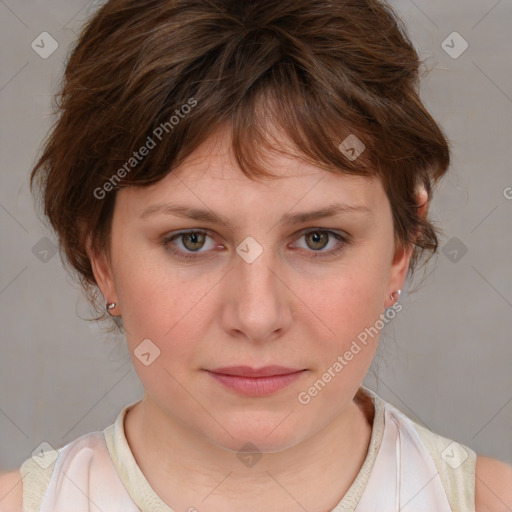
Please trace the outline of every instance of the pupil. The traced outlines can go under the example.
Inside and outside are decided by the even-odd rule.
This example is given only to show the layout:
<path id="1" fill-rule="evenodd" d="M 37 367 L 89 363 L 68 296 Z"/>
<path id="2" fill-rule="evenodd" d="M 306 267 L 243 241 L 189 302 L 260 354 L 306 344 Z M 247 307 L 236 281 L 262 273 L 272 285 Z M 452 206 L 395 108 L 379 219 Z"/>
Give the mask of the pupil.
<path id="1" fill-rule="evenodd" d="M 320 243 L 321 238 L 324 237 L 325 239 L 325 233 L 319 232 L 315 232 L 310 234 L 313 240 L 313 243 L 316 244 Z M 321 247 L 316 247 L 317 249 L 319 248 L 323 248 L 323 246 Z"/>
<path id="2" fill-rule="evenodd" d="M 186 236 L 185 239 L 188 239 L 191 243 L 193 245 L 200 244 L 200 242 L 198 241 L 201 237 L 201 234 L 199 233 L 191 233 Z M 188 247 L 189 251 L 190 250 L 198 249 L 198 247 Z"/>

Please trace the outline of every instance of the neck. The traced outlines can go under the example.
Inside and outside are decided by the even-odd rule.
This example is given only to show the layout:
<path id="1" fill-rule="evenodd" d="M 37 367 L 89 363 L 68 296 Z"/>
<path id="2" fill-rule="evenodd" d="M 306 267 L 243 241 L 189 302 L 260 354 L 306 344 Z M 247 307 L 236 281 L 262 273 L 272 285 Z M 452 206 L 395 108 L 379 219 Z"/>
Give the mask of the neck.
<path id="1" fill-rule="evenodd" d="M 374 415 L 373 400 L 360 388 L 352 401 L 327 425 L 307 440 L 283 451 L 264 454 L 256 464 L 245 467 L 232 451 L 223 448 L 176 421 L 146 397 L 128 410 L 125 417 L 125 434 L 135 459 L 152 488 L 170 508 L 188 510 L 194 503 L 200 506 L 200 500 L 208 496 L 208 511 L 225 510 L 304 510 L 329 510 L 335 507 L 355 479 L 367 455 Z"/>

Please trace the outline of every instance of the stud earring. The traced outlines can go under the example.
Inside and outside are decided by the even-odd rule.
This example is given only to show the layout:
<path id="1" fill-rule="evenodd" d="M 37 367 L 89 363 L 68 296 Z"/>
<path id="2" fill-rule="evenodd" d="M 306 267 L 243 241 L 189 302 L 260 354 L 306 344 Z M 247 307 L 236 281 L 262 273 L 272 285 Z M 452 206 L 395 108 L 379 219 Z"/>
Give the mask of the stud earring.
<path id="1" fill-rule="evenodd" d="M 400 296 L 402 291 L 400 290 L 398 290 L 394 292 L 390 295 L 390 298 L 394 301 L 398 301 L 398 300 Z"/>
<path id="2" fill-rule="evenodd" d="M 106 303 L 106 310 L 109 315 L 113 316 L 111 312 L 116 306 L 117 304 L 114 302 L 110 303 Z"/>

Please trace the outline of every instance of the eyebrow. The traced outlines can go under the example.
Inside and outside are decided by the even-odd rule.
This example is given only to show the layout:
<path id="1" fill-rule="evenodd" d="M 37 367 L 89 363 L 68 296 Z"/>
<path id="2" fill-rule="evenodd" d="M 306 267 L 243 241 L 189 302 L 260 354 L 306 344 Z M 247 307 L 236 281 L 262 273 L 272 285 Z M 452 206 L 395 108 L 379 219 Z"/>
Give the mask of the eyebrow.
<path id="1" fill-rule="evenodd" d="M 162 214 L 189 218 L 194 220 L 212 223 L 218 223 L 230 229 L 234 229 L 230 221 L 227 217 L 209 210 L 201 209 L 175 204 L 156 204 L 147 208 L 141 213 L 140 218 L 144 219 L 153 215 Z M 337 203 L 314 211 L 294 213 L 294 214 L 287 213 L 282 216 L 280 222 L 283 224 L 299 224 L 315 220 L 332 217 L 342 213 L 357 214 L 363 214 L 368 215 L 372 212 L 368 207 L 361 205 L 352 205 L 345 203 Z"/>

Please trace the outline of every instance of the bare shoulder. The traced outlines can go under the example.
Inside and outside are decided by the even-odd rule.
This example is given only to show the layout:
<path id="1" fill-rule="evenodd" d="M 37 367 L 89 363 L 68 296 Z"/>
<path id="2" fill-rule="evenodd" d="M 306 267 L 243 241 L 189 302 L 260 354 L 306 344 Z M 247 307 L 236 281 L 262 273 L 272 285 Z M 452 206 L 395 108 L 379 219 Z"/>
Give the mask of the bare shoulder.
<path id="1" fill-rule="evenodd" d="M 0 473 L 0 512 L 22 512 L 22 478 L 19 470 L 15 470 L 8 472 Z"/>
<path id="2" fill-rule="evenodd" d="M 512 466 L 493 458 L 484 456 L 478 455 L 476 460 L 475 499 L 476 512 L 510 512 L 512 509 Z"/>

